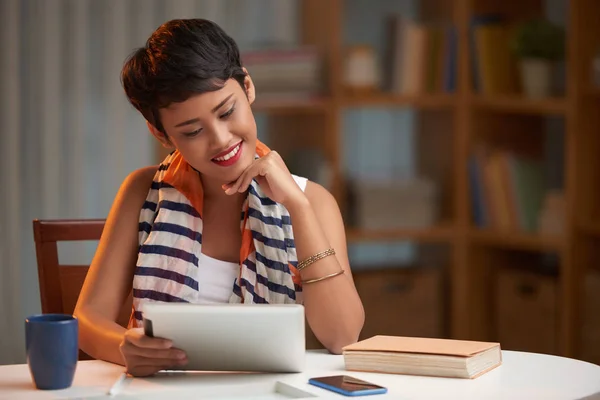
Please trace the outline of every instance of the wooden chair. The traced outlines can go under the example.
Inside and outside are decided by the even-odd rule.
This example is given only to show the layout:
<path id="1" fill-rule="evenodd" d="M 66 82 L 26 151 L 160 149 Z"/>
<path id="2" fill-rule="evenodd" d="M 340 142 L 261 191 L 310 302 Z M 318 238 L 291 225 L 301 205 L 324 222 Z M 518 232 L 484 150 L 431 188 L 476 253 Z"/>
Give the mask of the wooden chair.
<path id="1" fill-rule="evenodd" d="M 89 265 L 61 265 L 58 256 L 58 241 L 82 241 L 99 240 L 106 220 L 98 219 L 68 220 L 41 220 L 35 219 L 33 223 L 34 236 L 38 268 L 38 276 L 42 313 L 52 313 L 73 314 L 81 289 L 89 269 Z M 121 311 L 118 322 L 122 326 L 127 327 L 132 309 L 132 298 L 130 294 Z M 80 352 L 80 359 L 90 359 L 87 354 Z"/>

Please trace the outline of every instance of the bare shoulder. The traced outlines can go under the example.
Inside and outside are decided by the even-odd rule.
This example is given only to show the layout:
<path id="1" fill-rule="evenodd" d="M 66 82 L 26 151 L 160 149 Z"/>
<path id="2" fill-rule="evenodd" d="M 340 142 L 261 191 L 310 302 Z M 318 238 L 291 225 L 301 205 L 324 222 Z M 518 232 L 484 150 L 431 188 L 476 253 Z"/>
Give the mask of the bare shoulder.
<path id="1" fill-rule="evenodd" d="M 135 170 L 128 175 L 121 186 L 120 192 L 125 192 L 128 196 L 137 197 L 143 197 L 145 198 L 150 187 L 157 170 L 157 166 L 148 166 Z"/>
<path id="2" fill-rule="evenodd" d="M 124 180 L 115 199 L 113 209 L 116 207 L 131 210 L 136 210 L 139 212 L 146 198 L 152 183 L 152 181 L 157 170 L 157 166 L 150 166 L 141 168 L 130 173 Z"/>
<path id="3" fill-rule="evenodd" d="M 115 268 L 119 270 L 124 270 L 123 265 L 131 265 L 131 260 L 137 247 L 139 215 L 151 185 L 157 166 L 150 166 L 133 171 L 123 181 L 115 198 L 107 218 L 96 256 L 92 265 L 92 269 L 102 268 L 104 270 L 111 270 Z"/>
<path id="4" fill-rule="evenodd" d="M 157 170 L 157 166 L 149 166 L 131 172 L 123 181 L 115 198 L 108 216 L 105 229 L 112 236 L 116 235 L 120 237 L 125 232 L 131 231 L 132 236 L 137 235 L 137 225 L 140 212 L 146 199 L 152 183 L 153 178 Z"/>
<path id="5" fill-rule="evenodd" d="M 306 185 L 305 194 L 314 210 L 321 209 L 326 209 L 330 211 L 334 211 L 335 210 L 339 211 L 339 207 L 335 198 L 326 188 L 319 184 L 312 181 L 308 180 Z"/>
<path id="6" fill-rule="evenodd" d="M 158 167 L 156 165 L 152 165 L 138 169 L 132 172 L 127 176 L 126 180 L 134 184 L 150 184 L 152 181 L 154 176 L 157 171 Z"/>

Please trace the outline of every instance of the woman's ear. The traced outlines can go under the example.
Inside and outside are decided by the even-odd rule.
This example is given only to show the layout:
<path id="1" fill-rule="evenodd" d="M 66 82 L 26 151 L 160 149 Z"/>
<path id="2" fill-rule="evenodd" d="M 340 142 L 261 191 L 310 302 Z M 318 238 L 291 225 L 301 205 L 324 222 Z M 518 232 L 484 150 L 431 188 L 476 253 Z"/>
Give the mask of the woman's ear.
<path id="1" fill-rule="evenodd" d="M 146 121 L 147 125 L 148 128 L 152 135 L 161 143 L 163 147 L 168 148 L 172 148 L 174 147 L 171 142 L 166 133 L 163 132 L 159 130 L 153 125 L 150 122 Z"/>
<path id="2" fill-rule="evenodd" d="M 246 77 L 244 79 L 244 89 L 249 102 L 251 104 L 254 102 L 255 98 L 255 87 L 251 78 L 246 68 L 244 66 L 243 68 L 244 72 L 246 73 Z"/>

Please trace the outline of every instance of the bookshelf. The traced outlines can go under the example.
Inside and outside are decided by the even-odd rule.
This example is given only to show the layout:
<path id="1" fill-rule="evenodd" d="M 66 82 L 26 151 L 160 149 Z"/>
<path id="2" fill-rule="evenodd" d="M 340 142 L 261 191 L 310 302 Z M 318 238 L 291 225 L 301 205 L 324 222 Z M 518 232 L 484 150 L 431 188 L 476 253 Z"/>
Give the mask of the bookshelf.
<path id="1" fill-rule="evenodd" d="M 520 92 L 482 94 L 474 88 L 471 20 L 477 14 L 494 13 L 513 23 L 544 12 L 544 1 L 528 0 L 519 3 L 490 0 L 414 0 L 419 9 L 419 18 L 427 23 L 451 24 L 455 28 L 457 45 L 455 87 L 453 91 L 405 95 L 379 91 L 348 95 L 343 81 L 346 41 L 345 24 L 349 7 L 367 7 L 374 4 L 366 0 L 301 0 L 299 11 L 302 44 L 317 46 L 323 58 L 326 80 L 323 98 L 307 100 L 261 100 L 259 91 L 255 110 L 267 116 L 269 131 L 287 133 L 274 136 L 269 144 L 287 159 L 299 146 L 321 149 L 332 170 L 330 188 L 345 215 L 351 206 L 348 197 L 349 188 L 344 169 L 344 115 L 350 110 L 379 108 L 414 111 L 417 171 L 432 177 L 440 188 L 438 221 L 429 227 L 368 229 L 347 224 L 348 244 L 387 242 L 414 244 L 418 249 L 441 246 L 449 251 L 438 251 L 445 256 L 440 274 L 444 282 L 441 292 L 443 307 L 435 300 L 436 317 L 444 328 L 438 335 L 461 339 L 499 340 L 507 320 L 498 311 L 508 304 L 525 322 L 539 320 L 539 315 L 550 313 L 531 334 L 548 335 L 548 346 L 537 351 L 600 362 L 600 342 L 590 343 L 590 327 L 599 327 L 594 336 L 600 338 L 600 311 L 593 318 L 586 305 L 600 301 L 595 293 L 582 295 L 596 269 L 589 266 L 600 259 L 600 134 L 600 89 L 591 86 L 590 63 L 600 44 L 600 26 L 594 19 L 600 12 L 598 0 L 555 0 L 566 14 L 565 84 L 562 93 L 539 99 L 528 98 Z M 557 119 L 561 122 L 560 170 L 564 215 L 560 218 L 562 234 L 556 235 L 511 227 L 479 226 L 474 219 L 473 183 L 469 175 L 469 161 L 477 144 L 483 143 L 495 149 L 543 158 L 547 137 L 547 118 Z M 388 294 L 388 275 L 361 269 L 360 277 L 370 276 L 374 283 L 363 286 L 390 296 L 390 309 L 366 309 L 381 319 L 382 314 L 397 315 L 394 307 L 403 307 L 401 293 Z M 525 297 L 511 300 L 515 293 L 498 285 L 507 282 L 536 290 L 551 299 L 538 307 L 544 311 L 538 314 Z M 536 274 L 529 270 L 547 258 L 555 259 L 556 269 L 552 274 Z M 516 350 L 526 350 L 531 338 L 506 338 Z M 423 298 L 431 288 L 414 286 L 414 299 Z M 372 15 L 364 22 L 374 29 L 383 22 L 383 13 L 375 23 Z M 504 275 L 516 267 L 517 275 Z M 370 291 L 364 298 L 374 297 Z"/>
<path id="2" fill-rule="evenodd" d="M 384 94 L 377 94 L 368 96 L 349 96 L 341 99 L 341 106 L 346 108 L 355 107 L 412 107 L 422 109 L 449 109 L 454 107 L 456 100 L 454 96 L 448 94 L 426 95 L 407 96 Z"/>
<path id="3" fill-rule="evenodd" d="M 276 99 L 270 100 L 258 99 L 252 107 L 255 112 L 267 112 L 270 114 L 288 114 L 311 113 L 326 113 L 329 107 L 331 107 L 331 102 L 326 98 L 314 98 L 316 99 L 296 100 L 292 99 L 286 100 Z"/>
<path id="4" fill-rule="evenodd" d="M 567 110 L 567 101 L 563 98 L 554 98 L 538 100 L 533 100 L 515 96 L 502 96 L 486 97 L 475 95 L 470 98 L 470 106 L 475 109 L 478 109 L 508 113 L 535 115 L 564 115 Z"/>
<path id="5" fill-rule="evenodd" d="M 597 223 L 584 223 L 579 226 L 580 230 L 585 234 L 591 236 L 600 238 L 600 222 L 595 222 Z"/>
<path id="6" fill-rule="evenodd" d="M 426 242 L 443 242 L 441 243 L 451 242 L 453 239 L 454 228 L 449 224 L 441 224 L 437 226 L 423 229 L 390 229 L 382 230 L 348 229 L 347 234 L 347 242 L 354 242 L 377 241 L 388 240 L 404 240 Z"/>
<path id="7" fill-rule="evenodd" d="M 588 96 L 591 97 L 595 98 L 596 100 L 600 100 L 600 88 L 593 87 L 588 90 Z"/>
<path id="8" fill-rule="evenodd" d="M 473 243 L 499 248 L 539 251 L 560 251 L 564 242 L 560 237 L 556 237 L 545 235 L 523 233 L 518 231 L 514 232 L 509 231 L 505 232 L 501 231 L 472 229 L 469 233 L 469 240 Z"/>

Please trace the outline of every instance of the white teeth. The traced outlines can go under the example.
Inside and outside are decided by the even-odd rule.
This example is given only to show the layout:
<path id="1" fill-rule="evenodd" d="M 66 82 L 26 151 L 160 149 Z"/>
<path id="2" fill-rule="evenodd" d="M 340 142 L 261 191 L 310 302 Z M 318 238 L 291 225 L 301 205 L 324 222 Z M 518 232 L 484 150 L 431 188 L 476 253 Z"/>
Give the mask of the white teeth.
<path id="1" fill-rule="evenodd" d="M 220 161 L 225 161 L 236 155 L 238 153 L 240 146 L 241 145 L 238 145 L 230 152 L 224 156 L 222 157 L 215 158 L 215 160 Z"/>

